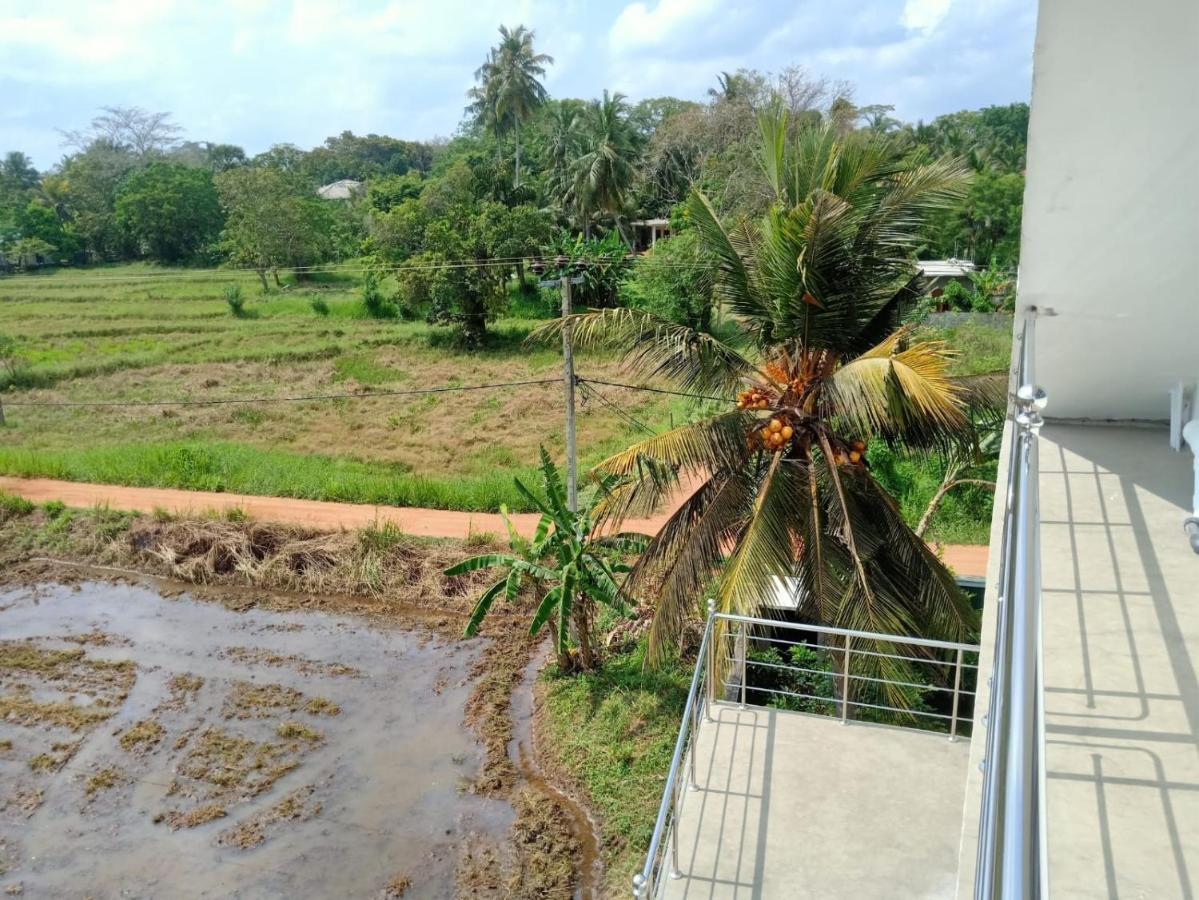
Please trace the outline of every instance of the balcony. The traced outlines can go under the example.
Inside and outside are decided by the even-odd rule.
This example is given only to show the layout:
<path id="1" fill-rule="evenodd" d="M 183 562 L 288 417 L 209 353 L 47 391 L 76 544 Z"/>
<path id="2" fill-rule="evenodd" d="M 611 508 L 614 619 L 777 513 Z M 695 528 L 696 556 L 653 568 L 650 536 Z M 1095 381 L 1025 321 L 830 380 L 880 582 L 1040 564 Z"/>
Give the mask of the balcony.
<path id="1" fill-rule="evenodd" d="M 1036 391 L 1020 391 L 999 473 L 1009 479 L 1007 503 L 997 502 L 981 648 L 719 615 L 710 616 L 655 840 L 633 893 L 658 897 L 1189 897 L 1195 894 L 1199 857 L 1199 685 L 1191 649 L 1199 646 L 1199 563 L 1180 527 L 1190 509 L 1191 461 L 1168 447 L 1167 430 L 1160 426 L 1040 423 Z M 906 660 L 926 675 L 898 683 L 946 692 L 946 701 L 927 706 L 897 727 L 865 721 L 890 706 L 875 699 L 881 679 L 853 662 L 877 656 Z M 806 693 L 759 689 L 754 666 L 795 669 L 811 684 Z M 765 644 L 804 645 L 807 661 L 822 653 L 824 664 L 765 662 L 750 649 Z M 1032 380 L 1032 316 L 1017 347 L 1016 384 Z"/>

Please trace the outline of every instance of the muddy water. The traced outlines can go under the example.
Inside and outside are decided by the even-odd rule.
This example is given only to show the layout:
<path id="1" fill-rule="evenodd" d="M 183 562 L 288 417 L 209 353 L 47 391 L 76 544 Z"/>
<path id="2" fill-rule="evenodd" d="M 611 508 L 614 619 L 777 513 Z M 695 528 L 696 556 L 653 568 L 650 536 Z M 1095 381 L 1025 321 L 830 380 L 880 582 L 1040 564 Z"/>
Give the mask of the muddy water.
<path id="1" fill-rule="evenodd" d="M 379 897 L 392 879 L 410 881 L 405 897 L 453 897 L 458 848 L 469 834 L 502 840 L 514 816 L 506 802 L 469 795 L 461 787 L 477 772 L 482 759 L 476 739 L 462 724 L 471 668 L 482 642 L 442 642 L 423 633 L 377 628 L 353 619 L 314 613 L 238 612 L 183 597 L 167 600 L 148 587 L 90 582 L 78 588 L 55 586 L 0 592 L 0 638 L 34 638 L 48 650 L 78 646 L 61 639 L 94 630 L 111 640 L 83 645 L 88 659 L 133 660 L 137 679 L 113 718 L 75 734 L 65 728 L 0 720 L 0 890 L 20 881 L 26 897 Z M 297 765 L 257 796 L 184 778 L 179 772 L 208 726 L 263 744 L 280 741 L 278 729 L 284 719 L 322 732 L 324 740 L 291 742 Z M 228 702 L 234 682 L 284 686 L 340 706 L 339 716 L 271 709 L 241 718 Z M 217 842 L 231 830 L 268 811 L 296 789 L 312 789 L 304 814 L 266 824 L 264 842 L 248 850 Z M 154 823 L 162 814 L 203 804 L 206 791 L 217 791 L 226 817 L 173 831 L 166 822 Z M 131 724 L 150 717 L 164 728 L 163 738 L 152 750 L 125 749 L 117 739 Z M 82 737 L 82 743 L 59 771 L 33 771 L 30 759 Z M 51 680 L 28 693 L 41 701 L 49 694 L 86 706 L 89 698 Z M 196 694 L 173 698 L 167 684 L 179 674 L 199 675 L 205 682 Z M 119 772 L 118 784 L 87 796 L 87 779 L 108 766 Z M 329 663 L 355 668 L 358 674 L 335 674 Z M 270 652 L 288 660 L 274 665 L 262 661 Z"/>
<path id="2" fill-rule="evenodd" d="M 572 831 L 579 844 L 579 857 L 576 861 L 577 884 L 574 893 L 575 900 L 592 900 L 599 896 L 599 885 L 602 872 L 597 827 L 581 805 L 546 779 L 538 766 L 535 756 L 533 738 L 534 687 L 545 658 L 541 653 L 535 653 L 524 671 L 521 683 L 512 695 L 509 715 L 513 728 L 513 736 L 508 745 L 508 755 L 525 781 L 539 792 L 556 800 L 570 817 Z"/>

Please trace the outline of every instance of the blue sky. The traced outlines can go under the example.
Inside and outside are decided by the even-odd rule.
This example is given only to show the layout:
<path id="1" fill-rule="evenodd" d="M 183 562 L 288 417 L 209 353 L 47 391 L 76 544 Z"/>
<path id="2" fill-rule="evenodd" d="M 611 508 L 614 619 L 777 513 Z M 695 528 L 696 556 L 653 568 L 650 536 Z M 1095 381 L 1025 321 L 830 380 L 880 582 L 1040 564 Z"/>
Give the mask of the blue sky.
<path id="1" fill-rule="evenodd" d="M 894 103 L 898 117 L 912 121 L 959 109 L 1029 99 L 1036 0 L 577 0 L 379 0 L 85 0 L 0 0 L 0 152 L 18 148 L 30 154 L 39 168 L 48 168 L 64 153 L 56 128 L 81 129 L 102 104 L 172 111 L 189 139 L 237 143 L 253 154 L 282 141 L 309 147 L 345 129 L 414 139 L 452 135 L 462 117 L 464 94 L 500 23 L 533 27 L 539 49 L 556 57 L 546 82 L 553 96 L 593 97 L 607 86 L 635 100 L 668 94 L 701 100 L 719 72 L 745 66 L 774 72 L 793 62 L 815 74 L 853 82 L 858 103 Z"/>

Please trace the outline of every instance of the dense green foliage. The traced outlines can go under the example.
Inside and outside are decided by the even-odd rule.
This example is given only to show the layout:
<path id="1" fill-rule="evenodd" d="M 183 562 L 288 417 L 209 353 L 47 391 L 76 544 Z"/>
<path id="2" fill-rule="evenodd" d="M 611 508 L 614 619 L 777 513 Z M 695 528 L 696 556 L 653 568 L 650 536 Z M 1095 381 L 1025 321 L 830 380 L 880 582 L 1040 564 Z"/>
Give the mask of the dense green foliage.
<path id="1" fill-rule="evenodd" d="M 215 240 L 223 224 L 223 217 L 211 173 L 204 169 L 163 162 L 154 162 L 132 173 L 124 180 L 116 197 L 114 210 L 117 224 L 135 244 L 142 255 L 168 263 L 177 263 L 200 257 Z"/>
<path id="2" fill-rule="evenodd" d="M 855 107 L 846 88 L 791 66 L 775 77 L 747 69 L 722 74 L 704 102 L 659 96 L 634 104 L 621 94 L 604 90 L 596 99 L 550 98 L 543 83 L 553 58 L 537 50 L 531 30 L 504 27 L 476 73 L 461 130 L 452 139 L 423 142 L 346 131 L 309 150 L 283 142 L 251 158 L 237 146 L 179 139 L 182 132 L 167 113 L 106 107 L 84 131 L 67 133 L 72 151 L 51 170 L 39 173 L 22 153 L 10 150 L 0 161 L 0 268 L 142 259 L 163 263 L 224 262 L 257 270 L 265 290 L 271 270 L 356 262 L 367 252 L 411 270 L 388 303 L 404 314 L 458 327 L 469 345 L 480 345 L 487 320 L 503 310 L 510 278 L 523 292 L 529 285 L 521 258 L 570 246 L 577 236 L 606 241 L 601 252 L 615 260 L 634 245 L 634 220 L 672 216 L 675 221 L 690 187 L 699 186 L 729 223 L 759 217 L 769 199 L 756 158 L 759 115 L 777 104 L 788 110 L 793 128 L 825 122 L 843 136 L 856 132 L 887 133 L 911 156 L 962 158 L 974 172 L 973 184 L 959 201 L 932 217 L 915 254 L 953 256 L 1011 269 L 1017 262 L 1028 110 L 1022 103 L 945 114 L 929 123 L 903 124 L 891 117 L 889 106 Z M 704 328 L 708 307 L 697 274 L 644 265 L 620 298 Z M 581 291 L 580 304 L 611 305 L 618 300 L 615 281 Z M 361 184 L 342 200 L 317 199 L 317 188 L 346 178 Z M 414 274 L 449 261 L 474 263 L 473 270 L 446 277 Z M 663 256 L 689 255 L 684 242 L 659 247 Z"/>

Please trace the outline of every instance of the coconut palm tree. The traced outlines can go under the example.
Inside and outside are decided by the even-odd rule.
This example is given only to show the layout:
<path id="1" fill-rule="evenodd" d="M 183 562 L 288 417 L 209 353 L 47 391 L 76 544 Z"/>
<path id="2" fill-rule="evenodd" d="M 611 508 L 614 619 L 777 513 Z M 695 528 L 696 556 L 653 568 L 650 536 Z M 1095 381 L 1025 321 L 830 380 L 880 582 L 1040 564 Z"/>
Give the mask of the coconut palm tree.
<path id="1" fill-rule="evenodd" d="M 547 65 L 553 62 L 552 56 L 533 52 L 534 32 L 521 25 L 512 30 L 500 25 L 501 40 L 489 53 L 486 61 L 475 73 L 477 85 L 467 92 L 472 101 L 470 108 L 497 136 L 513 130 L 515 143 L 514 187 L 519 187 L 521 154 L 520 127 L 549 96 L 539 79 L 544 77 Z"/>
<path id="2" fill-rule="evenodd" d="M 867 133 L 840 135 L 834 126 L 808 127 L 789 140 L 785 113 L 779 107 L 763 113 L 761 162 L 772 201 L 762 221 L 725 228 L 705 195 L 693 190 L 687 212 L 714 264 L 715 289 L 740 333 L 725 340 L 631 309 L 609 309 L 571 317 L 577 344 L 619 346 L 633 370 L 711 399 L 702 418 L 642 441 L 600 463 L 596 471 L 614 482 L 596 512 L 607 521 L 650 512 L 678 488 L 684 474 L 700 484 L 653 538 L 623 586 L 632 595 L 656 594 L 650 659 L 661 659 L 709 589 L 714 589 L 721 610 L 753 614 L 783 576 L 796 579 L 804 615 L 822 623 L 867 631 L 960 638 L 976 626 L 976 617 L 944 566 L 904 521 L 896 503 L 872 475 L 866 453 L 869 441 L 881 441 L 921 454 L 970 440 L 972 406 L 986 392 L 949 376 L 950 350 L 899 325 L 901 312 L 920 292 L 913 251 L 927 214 L 962 197 L 969 173 L 955 160 L 911 160 L 886 136 Z M 547 337 L 562 326 L 554 322 L 538 332 Z"/>
<path id="3" fill-rule="evenodd" d="M 635 162 L 638 154 L 635 133 L 629 121 L 630 108 L 624 94 L 604 91 L 602 98 L 592 101 L 584 113 L 584 151 L 575 159 L 569 199 L 580 212 L 585 236 L 590 237 L 591 222 L 598 213 L 611 216 L 623 236 L 621 217 L 628 205 L 628 196 L 636 176 Z"/>

